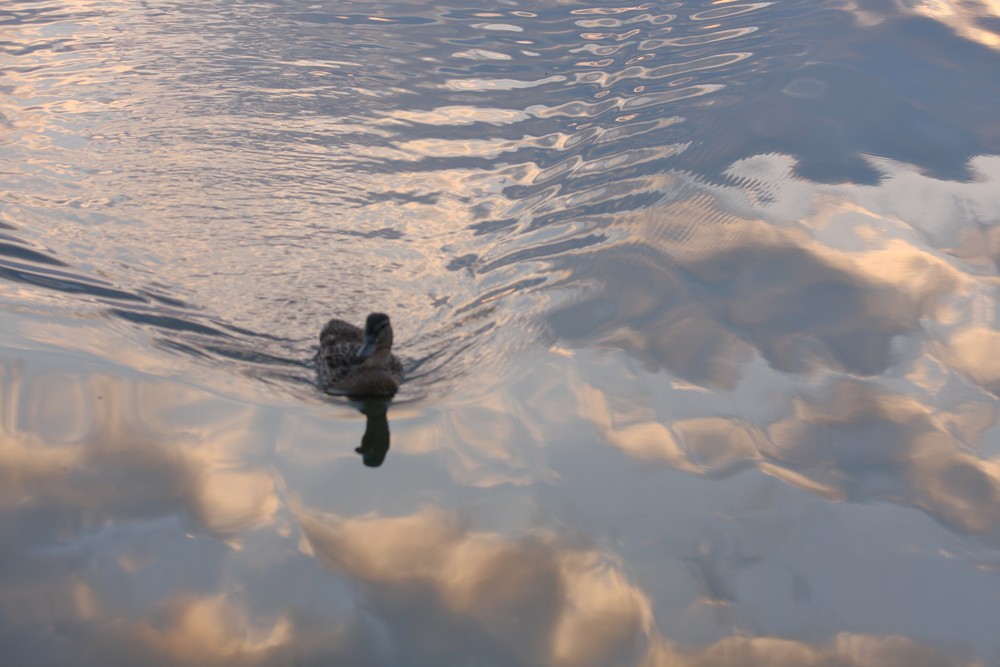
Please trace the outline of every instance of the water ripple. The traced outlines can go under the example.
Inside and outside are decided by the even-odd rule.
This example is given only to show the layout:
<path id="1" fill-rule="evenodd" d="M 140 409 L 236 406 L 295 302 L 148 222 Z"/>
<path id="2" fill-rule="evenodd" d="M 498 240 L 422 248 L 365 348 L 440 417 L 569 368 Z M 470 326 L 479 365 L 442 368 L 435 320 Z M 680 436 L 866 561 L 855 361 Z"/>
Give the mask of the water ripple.
<path id="1" fill-rule="evenodd" d="M 973 664 L 995 648 L 997 546 L 1000 542 L 1000 474 L 998 470 L 1000 179 L 995 12 L 986 2 L 670 1 L 597 6 L 574 0 L 469 6 L 332 1 L 42 0 L 0 9 L 0 280 L 5 346 L 0 353 L 0 555 L 3 570 L 0 642 L 15 662 L 197 664 L 435 664 L 487 662 L 530 664 Z M 389 311 L 409 378 L 393 406 L 393 450 L 377 479 L 356 464 L 355 409 L 320 396 L 310 365 L 320 325 L 332 315 L 360 322 L 370 310 Z M 926 606 L 925 581 L 941 583 L 933 608 Z M 385 406 L 374 429 L 389 432 Z"/>
<path id="2" fill-rule="evenodd" d="M 488 303 L 498 325 L 531 321 L 547 309 L 546 284 L 563 281 L 560 262 L 637 238 L 626 213 L 648 211 L 672 196 L 675 181 L 656 176 L 673 170 L 716 178 L 762 131 L 740 126 L 792 110 L 739 112 L 740 89 L 762 79 L 762 69 L 781 67 L 787 47 L 759 28 L 791 16 L 792 9 L 765 2 L 707 8 L 650 4 L 616 7 L 555 7 L 540 11 L 435 8 L 407 11 L 308 8 L 243 5 L 198 12 L 184 32 L 158 20 L 163 9 L 136 11 L 115 7 L 114 16 L 130 28 L 112 41 L 96 39 L 102 16 L 86 11 L 31 21 L 77 21 L 77 65 L 50 63 L 51 39 L 25 35 L 13 81 L 22 104 L 11 117 L 22 161 L 46 166 L 36 176 L 51 187 L 27 187 L 23 179 L 10 182 L 23 196 L 11 202 L 33 220 L 49 215 L 74 236 L 99 213 L 124 222 L 98 223 L 98 235 L 133 257 L 103 269 L 120 285 L 132 282 L 128 267 L 146 263 L 144 237 L 181 239 L 177 248 L 159 242 L 154 252 L 166 283 L 184 284 L 191 299 L 220 320 L 302 341 L 331 310 L 357 312 L 372 299 L 410 312 L 417 358 L 435 357 L 468 308 Z M 819 101 L 836 94 L 837 81 L 813 72 L 815 94 L 803 95 L 803 84 L 780 83 L 788 100 Z M 238 298 L 244 275 L 267 281 L 269 289 L 249 304 Z M 478 333 L 474 342 L 482 356 L 500 361 L 499 345 Z M 394 279 L 400 271 L 418 276 L 419 290 Z M 464 272 L 449 271 L 461 257 L 478 257 Z M 53 169 L 59 163 L 74 166 L 71 179 Z M 200 268 L 210 261 L 226 268 L 212 272 Z M 367 286 L 337 291 L 337 283 Z M 405 38 L 418 25 L 421 39 Z M 28 133 L 33 119 L 46 124 Z M 432 105 L 421 96 L 434 89 Z M 138 41 L 127 34 L 156 36 Z"/>
<path id="3" fill-rule="evenodd" d="M 832 66 L 799 32 L 828 19 L 864 54 L 881 28 L 846 33 L 852 17 L 832 3 L 758 3 L 710 7 L 651 3 L 618 7 L 551 6 L 537 11 L 428 7 L 395 12 L 388 7 L 226 4 L 172 7 L 179 20 L 160 21 L 165 8 L 83 5 L 70 13 L 44 5 L 12 18 L 24 32 L 9 44 L 4 157 L 24 167 L 5 176 L 7 219 L 18 220 L 16 240 L 1 247 L 7 280 L 107 301 L 109 315 L 155 330 L 162 346 L 210 358 L 249 359 L 248 346 L 279 364 L 308 359 L 319 323 L 336 314 L 358 318 L 373 307 L 407 314 L 397 326 L 421 379 L 411 386 L 416 395 L 448 391 L 474 371 L 502 367 L 509 354 L 550 336 L 574 345 L 618 348 L 679 380 L 713 388 L 732 387 L 753 354 L 791 375 L 825 370 L 877 376 L 895 367 L 898 341 L 918 333 L 962 281 L 932 261 L 939 286 L 899 297 L 900 284 L 874 268 L 884 257 L 836 251 L 777 226 L 769 211 L 795 181 L 878 183 L 886 171 L 870 159 L 872 154 L 939 169 L 967 172 L 971 146 L 995 146 L 983 124 L 960 121 L 987 107 L 985 96 L 946 121 L 946 111 L 914 108 L 903 91 L 880 96 L 889 112 L 846 106 L 883 86 L 882 79 L 839 62 Z M 974 371 L 976 357 L 962 350 L 982 347 L 992 328 L 941 337 L 941 358 L 992 389 L 993 373 Z M 747 172 L 754 156 L 793 156 L 788 171 L 763 178 Z M 908 119 L 919 140 L 866 117 L 872 113 Z M 171 304 L 143 297 L 150 271 L 164 285 Z M 970 80 L 989 69 L 985 54 L 965 50 Z M 923 73 L 947 89 L 947 76 L 940 67 Z M 810 219 L 802 205 L 782 221 Z M 109 34 L 103 28 L 109 15 L 123 26 Z M 886 127 L 877 137 L 853 128 Z M 72 38 L 50 28 L 72 24 Z"/>

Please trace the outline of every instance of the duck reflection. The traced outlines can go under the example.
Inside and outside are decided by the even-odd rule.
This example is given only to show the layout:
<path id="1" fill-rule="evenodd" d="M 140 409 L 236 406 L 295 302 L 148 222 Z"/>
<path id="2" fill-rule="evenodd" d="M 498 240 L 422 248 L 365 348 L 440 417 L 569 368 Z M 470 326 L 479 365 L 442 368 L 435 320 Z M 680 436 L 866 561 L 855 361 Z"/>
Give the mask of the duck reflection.
<path id="1" fill-rule="evenodd" d="M 370 467 L 379 467 L 383 462 L 390 446 L 390 433 L 387 415 L 388 408 L 390 403 L 390 399 L 368 399 L 359 402 L 359 410 L 365 415 L 367 420 L 366 428 L 359 447 L 355 448 L 356 452 L 361 455 L 365 466 Z"/>

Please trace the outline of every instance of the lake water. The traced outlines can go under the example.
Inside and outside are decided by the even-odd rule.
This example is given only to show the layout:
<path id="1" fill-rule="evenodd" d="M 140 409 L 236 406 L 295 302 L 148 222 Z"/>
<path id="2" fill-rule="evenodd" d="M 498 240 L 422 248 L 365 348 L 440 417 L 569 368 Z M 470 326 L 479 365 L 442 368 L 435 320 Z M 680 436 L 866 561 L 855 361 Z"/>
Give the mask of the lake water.
<path id="1" fill-rule="evenodd" d="M 993 0 L 818 0 L 641 2 L 603 6 L 572 0 L 480 4 L 274 0 L 5 0 L 0 13 L 0 664 L 16 667 L 83 665 L 633 666 L 1000 665 L 1000 6 Z M 333 315 L 360 323 L 370 310 L 389 312 L 409 378 L 387 412 L 322 394 L 311 362 L 320 328 Z M 356 450 L 368 428 L 386 459 L 368 467 Z"/>

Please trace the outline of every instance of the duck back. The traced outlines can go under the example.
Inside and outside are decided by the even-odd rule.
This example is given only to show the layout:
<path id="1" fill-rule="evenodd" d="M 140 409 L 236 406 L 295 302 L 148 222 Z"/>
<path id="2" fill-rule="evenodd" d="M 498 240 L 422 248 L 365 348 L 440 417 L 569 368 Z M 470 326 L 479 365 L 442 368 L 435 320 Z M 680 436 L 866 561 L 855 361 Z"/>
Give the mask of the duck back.
<path id="1" fill-rule="evenodd" d="M 317 371 L 321 386 L 326 392 L 354 397 L 390 397 L 395 394 L 403 376 L 402 365 L 394 355 L 390 355 L 387 361 L 379 363 L 359 359 L 359 352 L 364 344 L 364 330 L 340 319 L 331 319 L 323 328 L 320 335 L 320 346 L 316 356 Z"/>

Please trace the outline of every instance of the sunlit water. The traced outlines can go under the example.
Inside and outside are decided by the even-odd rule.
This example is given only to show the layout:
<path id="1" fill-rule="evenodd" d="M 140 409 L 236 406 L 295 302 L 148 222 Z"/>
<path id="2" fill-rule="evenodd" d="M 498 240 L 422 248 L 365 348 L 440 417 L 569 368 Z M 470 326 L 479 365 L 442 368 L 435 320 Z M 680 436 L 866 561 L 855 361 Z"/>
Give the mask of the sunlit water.
<path id="1" fill-rule="evenodd" d="M 609 665 L 1000 665 L 1000 111 L 1000 7 L 989 0 L 659 2 L 598 6 L 567 0 L 456 5 L 395 2 L 7 0 L 0 13 L 0 665 Z M 320 326 L 333 315 L 361 323 L 370 310 L 390 312 L 409 379 L 383 420 L 317 390 L 311 360 Z M 380 468 L 366 467 L 354 449 L 388 424 L 392 443 Z"/>

